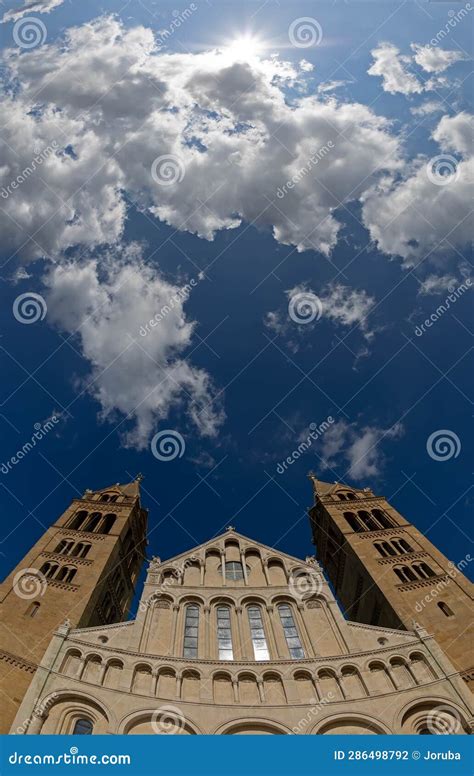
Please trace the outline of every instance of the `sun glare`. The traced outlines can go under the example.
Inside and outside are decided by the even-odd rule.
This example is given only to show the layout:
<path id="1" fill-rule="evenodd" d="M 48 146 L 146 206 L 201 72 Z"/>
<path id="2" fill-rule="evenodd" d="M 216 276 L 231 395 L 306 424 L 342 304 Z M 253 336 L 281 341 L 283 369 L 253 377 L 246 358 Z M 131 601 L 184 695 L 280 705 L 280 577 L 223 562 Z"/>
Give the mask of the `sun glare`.
<path id="1" fill-rule="evenodd" d="M 256 58 L 263 49 L 264 48 L 262 41 L 251 35 L 243 35 L 233 39 L 226 44 L 224 50 L 232 59 L 247 61 Z"/>

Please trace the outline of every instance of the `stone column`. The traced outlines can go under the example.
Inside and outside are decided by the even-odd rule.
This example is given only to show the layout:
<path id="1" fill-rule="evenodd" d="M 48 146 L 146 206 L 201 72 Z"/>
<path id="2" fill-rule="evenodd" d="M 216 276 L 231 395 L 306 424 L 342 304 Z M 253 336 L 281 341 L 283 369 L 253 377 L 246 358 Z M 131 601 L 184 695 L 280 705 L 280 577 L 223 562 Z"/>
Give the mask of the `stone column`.
<path id="1" fill-rule="evenodd" d="M 263 679 L 259 677 L 257 679 L 257 683 L 260 701 L 263 705 L 265 702 L 265 696 L 264 692 Z"/>
<path id="2" fill-rule="evenodd" d="M 268 562 L 266 559 L 262 559 L 262 562 L 263 570 L 267 586 L 270 586 L 269 572 L 268 567 Z"/>
<path id="3" fill-rule="evenodd" d="M 222 582 L 223 586 L 227 585 L 226 584 L 225 571 L 225 551 L 221 549 L 221 562 Z"/>
<path id="4" fill-rule="evenodd" d="M 79 657 L 79 664 L 76 673 L 75 678 L 79 680 L 81 679 L 85 666 L 85 659 L 81 657 L 80 659 Z"/>
<path id="5" fill-rule="evenodd" d="M 182 675 L 178 674 L 176 678 L 176 699 L 179 700 L 181 699 L 182 679 Z"/>
<path id="6" fill-rule="evenodd" d="M 176 643 L 177 623 L 178 618 L 179 614 L 179 607 L 177 604 L 173 604 L 172 609 L 173 613 L 170 643 L 170 655 L 175 656 Z"/>
<path id="7" fill-rule="evenodd" d="M 275 632 L 274 627 L 273 619 L 274 607 L 271 605 L 266 605 L 265 609 L 266 611 L 266 618 L 268 625 L 267 633 L 268 637 L 267 641 L 269 649 L 271 659 L 280 658 L 282 657 L 280 651 L 278 647 L 278 643 Z"/>
<path id="8" fill-rule="evenodd" d="M 211 659 L 210 630 L 210 616 L 211 608 L 208 606 L 204 606 L 203 610 L 204 616 L 204 625 L 205 629 L 204 644 L 204 655 L 205 659 Z"/>
<path id="9" fill-rule="evenodd" d="M 234 700 L 235 703 L 239 703 L 239 701 L 238 680 L 236 678 L 232 678 L 232 684 L 233 688 Z"/>
<path id="10" fill-rule="evenodd" d="M 243 549 L 240 549 L 240 557 L 243 571 L 244 583 L 247 587 L 248 585 L 248 579 L 246 566 L 245 559 L 245 553 Z"/>
<path id="11" fill-rule="evenodd" d="M 237 648 L 237 659 L 247 659 L 247 652 L 245 648 L 244 641 L 243 633 L 242 616 L 242 611 L 243 611 L 241 606 L 236 606 L 235 609 L 237 626 L 236 631 L 237 637 L 236 642 Z"/>
<path id="12" fill-rule="evenodd" d="M 312 643 L 311 638 L 305 623 L 304 614 L 305 609 L 303 604 L 299 603 L 297 606 L 296 611 L 299 628 L 302 637 L 302 641 L 305 648 L 305 655 L 308 657 L 315 657 L 315 652 Z"/>
<path id="13" fill-rule="evenodd" d="M 200 567 L 200 582 L 202 588 L 204 586 L 205 566 L 205 562 L 201 560 L 199 561 Z"/>

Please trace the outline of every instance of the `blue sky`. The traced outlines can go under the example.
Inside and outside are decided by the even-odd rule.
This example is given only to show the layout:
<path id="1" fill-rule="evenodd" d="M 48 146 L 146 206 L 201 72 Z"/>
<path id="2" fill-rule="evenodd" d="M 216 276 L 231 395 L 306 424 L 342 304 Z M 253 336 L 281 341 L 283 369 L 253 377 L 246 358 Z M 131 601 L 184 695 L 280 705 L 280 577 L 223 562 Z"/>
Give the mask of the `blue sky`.
<path id="1" fill-rule="evenodd" d="M 0 459 L 5 465 L 52 414 L 60 419 L 29 454 L 0 474 L 3 519 L 2 566 L 6 574 L 75 495 L 144 473 L 143 502 L 150 510 L 149 553 L 168 557 L 204 541 L 229 524 L 265 543 L 302 557 L 312 552 L 306 509 L 313 499 L 306 472 L 380 491 L 455 562 L 464 558 L 471 528 L 469 478 L 472 455 L 469 352 L 472 327 L 468 222 L 468 124 L 471 57 L 470 14 L 462 3 L 423 2 L 249 3 L 58 3 L 40 2 L 4 4 L 8 17 L 1 26 L 5 51 L 3 148 L 7 161 L 1 171 L 2 266 Z M 153 437 L 163 431 L 182 437 L 182 457 L 160 461 L 150 451 Z M 278 466 L 329 416 L 331 427 L 280 475 Z M 193 279 L 192 290 L 143 337 L 139 329 Z M 40 318 L 33 323 L 21 319 L 19 296 L 40 294 Z M 8 188 L 30 161 L 54 143 L 31 176 L 14 189 Z M 303 19 L 314 42 L 292 37 L 288 30 Z M 163 168 L 155 160 L 170 155 L 174 183 L 162 182 Z M 38 45 L 20 37 L 25 19 L 33 19 Z M 281 198 L 276 191 L 295 176 L 296 183 Z M 323 149 L 318 163 L 307 161 Z"/>

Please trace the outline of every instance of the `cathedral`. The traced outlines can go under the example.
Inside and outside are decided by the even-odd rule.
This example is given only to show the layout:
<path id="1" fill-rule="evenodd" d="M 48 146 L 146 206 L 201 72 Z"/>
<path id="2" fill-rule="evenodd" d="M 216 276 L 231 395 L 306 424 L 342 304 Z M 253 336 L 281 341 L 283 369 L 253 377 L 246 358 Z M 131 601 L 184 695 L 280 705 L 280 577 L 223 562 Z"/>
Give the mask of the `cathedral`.
<path id="1" fill-rule="evenodd" d="M 0 587 L 1 634 L 0 642 L 1 732 L 13 734 L 294 734 L 472 734 L 474 727 L 472 700 L 472 586 L 463 574 L 463 563 L 453 564 L 382 497 L 338 483 L 325 483 L 310 475 L 315 500 L 309 516 L 317 556 L 300 559 L 238 533 L 232 526 L 202 544 L 164 561 L 157 556 L 148 561 L 146 580 L 134 620 L 127 617 L 145 559 L 148 511 L 141 504 L 139 476 L 134 482 L 86 492 L 72 503 L 31 549 Z"/>

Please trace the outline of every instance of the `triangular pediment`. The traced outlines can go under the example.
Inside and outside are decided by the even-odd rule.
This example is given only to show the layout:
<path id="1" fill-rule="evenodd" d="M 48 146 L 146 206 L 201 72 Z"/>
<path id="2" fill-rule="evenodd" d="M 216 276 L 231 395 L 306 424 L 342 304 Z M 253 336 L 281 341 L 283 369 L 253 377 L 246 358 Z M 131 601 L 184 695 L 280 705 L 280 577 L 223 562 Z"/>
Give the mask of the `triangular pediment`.
<path id="1" fill-rule="evenodd" d="M 158 562 L 155 558 L 155 563 L 162 566 L 171 565 L 187 558 L 191 555 L 195 555 L 202 558 L 206 552 L 213 549 L 219 550 L 224 548 L 226 542 L 230 542 L 234 539 L 239 541 L 240 545 L 245 549 L 250 549 L 254 548 L 259 551 L 263 557 L 285 560 L 293 564 L 307 565 L 307 561 L 271 547 L 253 539 L 232 529 L 227 530 L 203 543 L 191 548 L 179 554 Z"/>
<path id="2" fill-rule="evenodd" d="M 338 493 L 351 492 L 359 494 L 364 494 L 371 493 L 370 488 L 358 488 L 346 483 L 336 481 L 331 483 L 320 480 L 314 475 L 310 474 L 309 476 L 312 482 L 315 494 L 321 497 L 334 495 Z"/>

